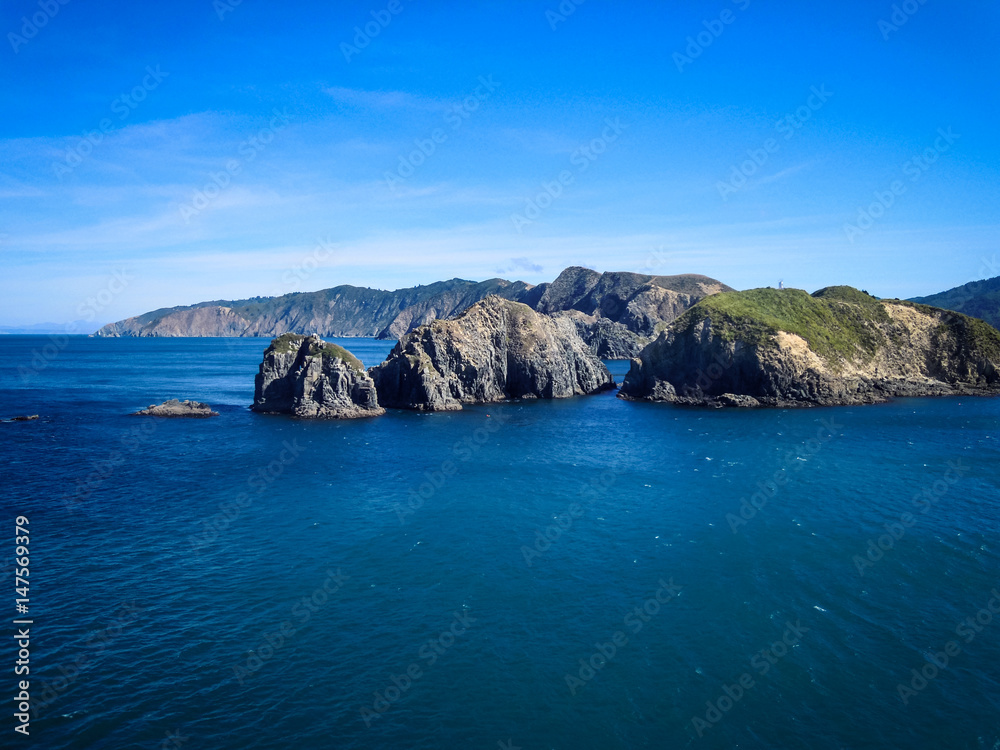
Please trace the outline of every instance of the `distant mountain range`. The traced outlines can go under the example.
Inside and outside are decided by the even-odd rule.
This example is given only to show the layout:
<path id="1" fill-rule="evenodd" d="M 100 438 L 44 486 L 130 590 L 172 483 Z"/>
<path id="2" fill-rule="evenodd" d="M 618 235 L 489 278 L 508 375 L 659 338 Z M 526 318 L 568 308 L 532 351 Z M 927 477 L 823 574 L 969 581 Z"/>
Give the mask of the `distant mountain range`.
<path id="1" fill-rule="evenodd" d="M 600 356 L 634 356 L 646 341 L 701 298 L 731 288 L 716 280 L 700 275 L 657 276 L 623 272 L 600 273 L 578 266 L 565 269 L 555 281 L 534 286 L 523 282 L 495 279 L 479 282 L 458 279 L 393 291 L 344 286 L 313 292 L 228 301 L 210 301 L 194 305 L 160 309 L 104 326 L 96 336 L 176 337 L 273 337 L 286 332 L 317 333 L 325 337 L 370 337 L 393 339 L 434 320 L 451 317 L 490 295 L 521 302 L 540 312 L 571 316 L 580 332 Z"/>
<path id="2" fill-rule="evenodd" d="M 912 299 L 911 301 L 954 311 L 985 320 L 995 328 L 1000 328 L 1000 276 L 989 279 L 972 282 L 937 294 Z"/>

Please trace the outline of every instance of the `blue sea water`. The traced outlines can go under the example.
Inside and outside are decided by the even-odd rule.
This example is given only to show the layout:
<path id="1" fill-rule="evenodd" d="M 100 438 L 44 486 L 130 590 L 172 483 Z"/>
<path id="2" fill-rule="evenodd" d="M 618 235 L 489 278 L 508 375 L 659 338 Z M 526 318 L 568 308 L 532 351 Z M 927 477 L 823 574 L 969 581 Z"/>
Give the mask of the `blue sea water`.
<path id="1" fill-rule="evenodd" d="M 39 413 L 39 421 L 0 424 L 3 523 L 0 580 L 14 619 L 14 518 L 30 520 L 30 690 L 34 707 L 29 741 L 13 732 L 15 625 L 0 633 L 0 691 L 8 708 L 0 733 L 3 748 L 520 748 L 524 750 L 644 748 L 1000 748 L 1000 399 L 911 399 L 878 406 L 801 410 L 707 411 L 623 402 L 610 393 L 580 399 L 481 406 L 444 414 L 397 412 L 370 421 L 310 422 L 248 412 L 264 340 L 0 337 L 0 417 Z M 145 420 L 126 414 L 171 397 L 208 401 L 221 415 L 207 420 Z M 369 366 L 385 357 L 391 342 L 340 339 Z M 620 383 L 626 365 L 611 363 Z"/>

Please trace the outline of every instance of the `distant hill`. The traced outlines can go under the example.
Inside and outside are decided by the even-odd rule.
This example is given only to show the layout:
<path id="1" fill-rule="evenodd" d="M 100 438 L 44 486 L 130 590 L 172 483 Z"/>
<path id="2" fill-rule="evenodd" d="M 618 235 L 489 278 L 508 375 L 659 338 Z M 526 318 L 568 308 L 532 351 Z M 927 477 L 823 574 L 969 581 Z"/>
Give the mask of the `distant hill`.
<path id="1" fill-rule="evenodd" d="M 159 309 L 102 327 L 96 336 L 176 337 L 271 337 L 290 332 L 335 337 L 399 338 L 420 325 L 453 316 L 490 295 L 521 302 L 543 313 L 571 316 L 585 339 L 600 356 L 612 358 L 634 356 L 648 339 L 700 299 L 731 287 L 701 275 L 656 276 L 622 272 L 601 273 L 577 266 L 564 270 L 555 281 L 534 286 L 524 282 L 495 279 L 480 282 L 458 279 L 393 291 L 344 286 L 313 292 L 238 300 L 217 300 L 194 305 Z"/>
<path id="2" fill-rule="evenodd" d="M 996 328 L 1000 328 L 1000 276 L 989 279 L 973 282 L 933 295 L 914 298 L 911 301 L 958 312 L 984 320 Z"/>
<path id="3" fill-rule="evenodd" d="M 354 287 L 345 285 L 319 291 L 231 301 L 211 301 L 189 306 L 160 309 L 108 325 L 96 332 L 98 336 L 178 337 L 272 337 L 286 332 L 317 333 L 326 337 L 364 337 L 395 338 L 422 324 L 453 315 L 491 294 L 516 300 L 532 288 L 529 284 L 496 279 L 481 282 L 453 279 L 427 285 L 393 291 Z"/>

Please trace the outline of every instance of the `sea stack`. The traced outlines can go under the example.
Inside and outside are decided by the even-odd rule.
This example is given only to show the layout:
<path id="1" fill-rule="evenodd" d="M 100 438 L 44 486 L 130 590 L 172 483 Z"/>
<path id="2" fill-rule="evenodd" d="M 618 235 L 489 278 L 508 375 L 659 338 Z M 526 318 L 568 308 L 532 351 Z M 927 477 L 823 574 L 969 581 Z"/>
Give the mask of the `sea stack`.
<path id="1" fill-rule="evenodd" d="M 615 387 L 614 381 L 607 369 L 579 336 L 572 321 L 552 318 L 536 312 L 526 305 L 491 295 L 449 320 L 439 320 L 417 328 L 402 338 L 384 362 L 370 370 L 382 406 L 432 411 L 460 410 L 464 404 L 491 403 L 513 399 L 536 398 L 550 399 L 590 394 Z"/>
<path id="2" fill-rule="evenodd" d="M 377 416 L 385 413 L 379 405 L 374 384 L 360 361 L 344 348 L 325 342 L 317 335 L 308 336 L 286 333 L 274 339 L 266 350 L 256 378 L 253 410 L 262 413 L 290 414 L 301 418 L 348 419 Z"/>
<path id="3" fill-rule="evenodd" d="M 952 312 L 899 300 L 879 300 L 849 286 L 827 287 L 812 295 L 797 289 L 765 289 L 723 293 L 707 297 L 681 316 L 634 360 L 619 395 L 627 399 L 715 406 L 839 405 L 883 402 L 891 397 L 1000 393 L 1000 333 L 983 321 Z"/>

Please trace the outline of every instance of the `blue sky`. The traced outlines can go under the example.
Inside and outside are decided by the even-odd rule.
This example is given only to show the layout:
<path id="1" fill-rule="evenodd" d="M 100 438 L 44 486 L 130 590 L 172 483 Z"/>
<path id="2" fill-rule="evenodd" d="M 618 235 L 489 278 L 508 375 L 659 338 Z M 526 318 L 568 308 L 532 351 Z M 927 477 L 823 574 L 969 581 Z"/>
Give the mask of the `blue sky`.
<path id="1" fill-rule="evenodd" d="M 324 288 L 344 283 L 392 289 L 446 278 L 550 280 L 566 265 L 660 273 L 705 273 L 740 289 L 778 283 L 806 289 L 844 282 L 883 296 L 915 296 L 1000 274 L 1000 148 L 997 141 L 1000 8 L 989 0 L 811 3 L 716 0 L 712 2 L 433 2 L 429 0 L 277 4 L 256 0 L 159 3 L 9 0 L 2 10 L 0 157 L 0 325 L 85 318 L 99 324 L 163 306 Z"/>

